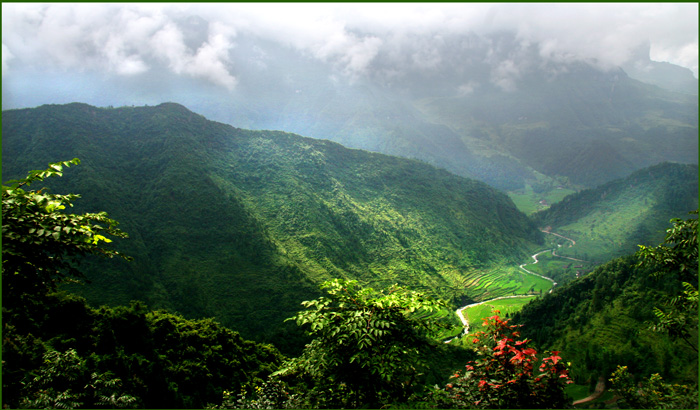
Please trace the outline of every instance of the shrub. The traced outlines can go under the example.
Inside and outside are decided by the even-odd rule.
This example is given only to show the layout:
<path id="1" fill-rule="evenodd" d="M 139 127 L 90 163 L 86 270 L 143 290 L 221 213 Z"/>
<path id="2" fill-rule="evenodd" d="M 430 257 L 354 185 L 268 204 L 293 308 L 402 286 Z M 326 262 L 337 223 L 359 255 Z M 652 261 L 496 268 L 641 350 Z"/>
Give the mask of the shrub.
<path id="1" fill-rule="evenodd" d="M 566 365 L 556 351 L 545 353 L 545 357 L 538 363 L 536 350 L 528 346 L 531 340 L 525 339 L 521 340 L 517 325 L 509 325 L 507 320 L 502 320 L 495 311 L 495 315 L 484 320 L 485 331 L 477 332 L 473 339 L 479 359 L 467 363 L 465 371 L 455 373 L 446 388 L 448 398 L 454 406 L 472 408 L 562 408 L 570 405 L 570 400 L 564 392 L 565 385 L 571 383 Z"/>

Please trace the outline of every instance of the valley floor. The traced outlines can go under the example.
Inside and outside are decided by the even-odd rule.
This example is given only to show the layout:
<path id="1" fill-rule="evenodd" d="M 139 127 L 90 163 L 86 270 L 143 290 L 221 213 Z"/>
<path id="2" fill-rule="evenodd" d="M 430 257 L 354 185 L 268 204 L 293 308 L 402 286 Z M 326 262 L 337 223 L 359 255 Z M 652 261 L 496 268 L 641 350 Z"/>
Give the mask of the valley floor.
<path id="1" fill-rule="evenodd" d="M 507 296 L 503 296 L 471 304 L 458 308 L 455 313 L 463 324 L 464 328 L 462 335 L 468 334 L 470 329 L 467 311 L 478 306 L 487 305 L 492 305 L 494 301 L 499 301 L 507 299 L 529 299 L 537 296 L 531 295 L 511 295 Z M 549 290 L 549 294 L 553 291 L 557 284 L 552 278 L 533 272 L 525 268 L 525 266 L 537 264 L 539 255 L 551 252 L 551 255 L 555 257 L 573 260 L 583 262 L 587 261 L 555 254 L 556 250 L 547 249 L 536 253 L 531 256 L 534 262 L 526 263 L 519 265 L 519 268 L 527 274 L 533 275 L 547 280 L 551 282 L 552 286 Z M 543 233 L 556 236 L 571 242 L 570 247 L 576 246 L 576 241 L 557 233 L 552 232 L 544 228 Z M 519 308 L 528 301 L 524 301 L 517 307 Z M 489 312 L 480 312 L 479 317 Z M 492 306 L 492 309 L 501 310 L 496 307 Z M 513 312 L 502 312 L 504 314 Z M 445 342 L 449 343 L 452 339 Z"/>

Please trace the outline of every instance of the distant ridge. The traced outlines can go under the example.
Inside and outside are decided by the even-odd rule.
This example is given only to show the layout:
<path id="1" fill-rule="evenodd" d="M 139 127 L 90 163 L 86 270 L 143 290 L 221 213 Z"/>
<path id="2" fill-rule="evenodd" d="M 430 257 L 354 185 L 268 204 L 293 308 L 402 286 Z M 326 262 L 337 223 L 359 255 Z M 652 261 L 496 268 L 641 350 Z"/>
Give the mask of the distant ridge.
<path id="1" fill-rule="evenodd" d="M 169 103 L 148 107 L 97 108 L 80 103 L 4 111 L 2 115 L 3 149 L 3 181 L 22 175 L 28 170 L 44 168 L 48 162 L 79 157 L 83 164 L 67 171 L 64 177 L 50 182 L 52 191 L 82 194 L 75 210 L 105 210 L 131 237 L 115 245 L 136 259 L 131 264 L 91 261 L 82 265 L 93 283 L 76 289 L 92 303 L 123 304 L 137 298 L 152 306 L 173 309 L 191 317 L 213 317 L 249 336 L 270 335 L 306 299 L 316 296 L 318 282 L 331 277 L 349 277 L 379 288 L 396 282 L 452 300 L 478 296 L 464 284 L 466 275 L 478 275 L 481 270 L 518 262 L 542 239 L 534 224 L 514 206 L 506 195 L 480 182 L 459 177 L 421 162 L 345 148 L 338 144 L 282 132 L 245 130 L 210 121 L 178 104 Z"/>

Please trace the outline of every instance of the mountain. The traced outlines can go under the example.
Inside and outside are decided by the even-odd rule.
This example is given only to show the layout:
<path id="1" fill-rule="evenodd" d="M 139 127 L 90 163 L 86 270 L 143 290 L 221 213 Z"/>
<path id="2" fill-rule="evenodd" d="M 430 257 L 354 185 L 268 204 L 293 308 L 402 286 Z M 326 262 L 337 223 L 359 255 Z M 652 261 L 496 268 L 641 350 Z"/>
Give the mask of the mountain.
<path id="1" fill-rule="evenodd" d="M 650 51 L 651 45 L 647 42 L 637 49 L 627 63 L 622 66 L 626 73 L 633 78 L 646 83 L 658 86 L 667 90 L 682 93 L 698 96 L 698 80 L 693 74 L 691 70 L 666 62 L 653 61 L 650 57 Z"/>
<path id="2" fill-rule="evenodd" d="M 82 266 L 91 284 L 72 289 L 86 297 L 91 304 L 121 305 L 138 298 L 152 307 L 173 309 L 189 317 L 213 317 L 247 337 L 269 336 L 279 329 L 283 320 L 299 309 L 299 302 L 317 296 L 317 283 L 332 277 L 352 278 L 379 288 L 398 282 L 450 300 L 479 297 L 479 293 L 499 288 L 498 280 L 478 290 L 463 285 L 501 266 L 518 262 L 543 239 L 532 222 L 502 193 L 481 182 L 463 178 L 418 161 L 345 148 L 339 144 L 282 132 L 245 130 L 208 120 L 178 104 L 169 103 L 151 107 L 98 108 L 81 103 L 2 111 L 3 180 L 24 176 L 29 169 L 44 169 L 47 163 L 77 157 L 83 162 L 48 184 L 53 193 L 79 193 L 74 212 L 105 210 L 131 237 L 114 245 L 135 258 L 132 263 L 88 260 Z"/>
<path id="3" fill-rule="evenodd" d="M 521 163 L 549 176 L 565 176 L 575 184 L 591 187 L 625 176 L 638 169 L 665 161 L 697 163 L 697 101 L 693 97 L 667 92 L 631 79 L 622 71 L 602 72 L 582 64 L 566 68 L 568 72 L 547 78 L 536 72 L 522 79 L 519 87 L 511 92 L 492 89 L 477 89 L 468 95 L 425 99 L 421 106 L 427 118 L 461 132 L 465 139 L 480 135 L 489 143 Z"/>
<path id="4" fill-rule="evenodd" d="M 547 209 L 532 215 L 533 220 L 541 227 L 549 227 L 553 231 L 575 239 L 577 246 L 570 248 L 561 248 L 558 253 L 601 263 L 613 258 L 635 252 L 639 244 L 650 245 L 661 242 L 670 219 L 684 216 L 690 211 L 698 208 L 698 165 L 663 163 L 634 172 L 630 176 L 606 183 L 594 189 L 589 189 L 570 195 Z"/>
<path id="5" fill-rule="evenodd" d="M 233 95 L 211 93 L 192 103 L 191 107 L 207 106 L 198 111 L 230 124 L 256 129 L 281 129 L 312 137 L 333 140 L 346 146 L 422 160 L 460 175 L 481 180 L 503 190 L 517 190 L 536 179 L 535 171 L 553 178 L 566 176 L 572 184 L 591 188 L 642 168 L 666 161 L 697 163 L 698 106 L 696 97 L 663 89 L 637 80 L 619 68 L 600 69 L 594 62 L 554 62 L 543 59 L 536 44 L 524 45 L 509 33 L 445 40 L 442 55 L 449 56 L 431 71 L 406 73 L 402 75 L 345 81 L 334 76 L 322 65 L 272 44 L 241 41 L 241 51 L 253 56 L 261 53 L 281 57 L 266 59 L 264 71 L 254 57 L 248 57 L 241 64 L 242 89 Z M 268 78 L 280 78 L 271 83 Z"/>

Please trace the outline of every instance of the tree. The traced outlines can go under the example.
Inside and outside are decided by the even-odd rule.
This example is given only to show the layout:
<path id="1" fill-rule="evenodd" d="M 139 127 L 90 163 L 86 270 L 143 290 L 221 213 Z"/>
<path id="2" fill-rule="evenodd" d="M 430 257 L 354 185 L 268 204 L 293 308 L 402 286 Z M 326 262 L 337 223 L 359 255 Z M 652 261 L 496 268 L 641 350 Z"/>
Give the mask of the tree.
<path id="1" fill-rule="evenodd" d="M 50 177 L 62 176 L 63 168 L 79 164 L 80 160 L 76 158 L 70 161 L 51 163 L 47 169 L 30 171 L 25 179 L 9 181 L 2 188 L 2 255 L 3 307 L 12 308 L 23 297 L 41 295 L 56 288 L 57 283 L 68 278 L 80 279 L 84 276 L 75 268 L 81 256 L 92 254 L 111 258 L 117 256 L 129 259 L 117 251 L 103 247 L 103 243 L 108 243 L 113 241 L 105 235 L 123 238 L 128 236 L 117 228 L 117 222 L 111 219 L 103 212 L 78 215 L 63 212 L 79 195 L 72 194 L 64 195 L 48 193 L 46 188 L 42 188 L 37 191 L 24 189 L 34 182 L 38 182 Z"/>
<path id="2" fill-rule="evenodd" d="M 655 307 L 654 312 L 658 320 L 649 327 L 652 331 L 666 333 L 672 337 L 683 341 L 685 345 L 697 353 L 698 333 L 698 218 L 683 220 L 676 218 L 671 220 L 673 226 L 667 230 L 664 242 L 657 247 L 641 246 L 636 255 L 640 258 L 639 266 L 655 269 L 652 277 L 669 281 L 681 281 L 681 287 L 676 293 L 667 297 L 663 308 Z M 665 383 L 659 374 L 653 374 L 647 378 L 637 381 L 633 375 L 629 373 L 626 366 L 618 366 L 611 379 L 613 392 L 619 395 L 633 408 L 698 408 L 697 381 L 688 385 Z M 695 210 L 689 214 L 697 215 L 699 211 Z"/>
<path id="3" fill-rule="evenodd" d="M 531 341 L 527 339 L 520 339 L 520 333 L 517 329 L 519 325 L 510 325 L 498 315 L 499 311 L 494 311 L 494 316 L 484 319 L 485 331 L 477 332 L 473 339 L 479 359 L 468 362 L 464 373 L 458 371 L 452 377 L 452 381 L 446 386 L 448 405 L 452 407 L 474 408 L 565 408 L 571 403 L 564 391 L 565 385 L 573 382 L 569 379 L 567 365 L 562 360 L 557 351 L 547 352 L 535 372 L 537 350 L 528 346 Z"/>
<path id="4" fill-rule="evenodd" d="M 25 388 L 27 392 L 21 403 L 21 408 L 77 408 L 81 407 L 94 408 L 135 408 L 136 398 L 121 392 L 121 380 L 108 373 L 91 373 L 89 381 L 85 379 L 86 374 L 85 363 L 78 355 L 73 348 L 63 352 L 51 350 L 44 354 L 44 364 L 34 378 Z"/>
<path id="5" fill-rule="evenodd" d="M 444 302 L 431 300 L 420 293 L 395 285 L 384 291 L 360 287 L 356 281 L 335 279 L 324 283 L 321 289 L 327 289 L 328 296 L 302 303 L 306 310 L 301 311 L 293 318 L 299 326 L 306 326 L 313 339 L 301 356 L 286 363 L 276 376 L 295 376 L 311 378 L 313 386 L 308 396 L 310 404 L 315 407 L 351 407 L 368 406 L 372 409 L 393 401 L 406 401 L 411 394 L 424 364 L 422 357 L 433 343 L 429 337 L 439 328 L 438 322 L 431 313 L 445 306 Z"/>
<path id="6" fill-rule="evenodd" d="M 82 256 L 91 255 L 128 258 L 116 251 L 102 246 L 112 240 L 105 235 L 116 237 L 126 237 L 125 233 L 116 228 L 117 222 L 108 218 L 106 213 L 69 214 L 64 212 L 80 196 L 71 194 L 66 195 L 50 194 L 45 187 L 38 190 L 26 190 L 30 185 L 50 177 L 62 176 L 64 167 L 80 164 L 76 158 L 70 161 L 51 163 L 47 169 L 30 171 L 26 178 L 5 183 L 2 187 L 2 303 L 4 327 L 3 332 L 3 372 L 12 376 L 3 381 L 3 390 L 10 397 L 16 399 L 18 389 L 23 386 L 31 373 L 24 370 L 32 369 L 37 361 L 49 365 L 49 358 L 41 356 L 47 346 L 30 330 L 38 325 L 37 314 L 50 308 L 44 305 L 50 292 L 55 290 L 60 281 L 84 278 L 76 266 Z M 44 375 L 28 384 L 36 388 L 26 405 L 33 406 L 75 406 L 78 396 L 59 386 L 48 388 L 48 384 L 55 382 L 61 384 L 60 378 L 51 378 L 50 366 Z M 70 352 L 63 356 L 57 355 L 54 350 L 51 363 L 65 365 L 72 371 L 78 369 Z"/>
<path id="7" fill-rule="evenodd" d="M 665 383 L 659 374 L 653 374 L 647 379 L 637 382 L 629 372 L 627 366 L 618 366 L 617 370 L 613 373 L 610 379 L 612 386 L 611 391 L 622 398 L 631 408 L 638 409 L 687 409 L 698 408 L 698 392 L 696 387 L 686 385 Z"/>
<path id="8" fill-rule="evenodd" d="M 683 341 L 697 353 L 698 321 L 698 218 L 692 218 L 685 220 L 676 218 L 671 220 L 673 226 L 667 230 L 665 240 L 661 245 L 654 247 L 640 245 L 640 249 L 637 254 L 641 261 L 638 265 L 649 267 L 655 270 L 652 276 L 661 279 L 681 281 L 681 289 L 664 303 L 665 309 L 655 307 L 654 312 L 657 317 L 657 322 L 651 325 L 651 330 L 666 333 Z M 697 215 L 699 211 L 695 210 L 689 214 Z"/>

